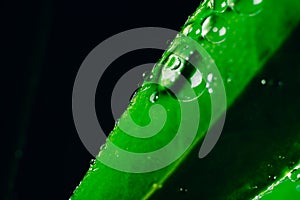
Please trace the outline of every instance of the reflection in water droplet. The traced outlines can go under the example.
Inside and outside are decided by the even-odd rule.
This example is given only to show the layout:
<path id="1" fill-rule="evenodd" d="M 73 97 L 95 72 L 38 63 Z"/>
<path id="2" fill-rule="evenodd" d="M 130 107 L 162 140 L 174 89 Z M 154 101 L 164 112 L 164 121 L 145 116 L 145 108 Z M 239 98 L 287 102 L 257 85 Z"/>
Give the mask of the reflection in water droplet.
<path id="1" fill-rule="evenodd" d="M 249 16 L 254 16 L 261 12 L 263 8 L 264 1 L 262 0 L 228 0 L 228 3 L 231 8 L 236 12 L 239 14 Z"/>
<path id="2" fill-rule="evenodd" d="M 150 98 L 150 102 L 155 103 L 158 99 L 158 92 L 155 92 L 151 94 Z"/>
<path id="3" fill-rule="evenodd" d="M 211 15 L 205 19 L 202 24 L 202 36 L 210 42 L 213 43 L 218 43 L 222 42 L 226 39 L 227 35 L 228 28 L 226 20 L 222 17 L 218 15 Z"/>

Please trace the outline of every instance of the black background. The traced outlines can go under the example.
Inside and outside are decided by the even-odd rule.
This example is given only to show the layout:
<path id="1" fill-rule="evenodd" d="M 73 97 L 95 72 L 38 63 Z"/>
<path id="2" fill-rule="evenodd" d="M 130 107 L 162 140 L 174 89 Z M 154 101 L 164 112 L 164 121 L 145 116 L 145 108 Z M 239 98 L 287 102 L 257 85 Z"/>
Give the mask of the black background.
<path id="1" fill-rule="evenodd" d="M 82 62 L 89 52 L 103 40 L 117 33 L 133 28 L 148 26 L 170 28 L 178 31 L 188 17 L 199 5 L 200 1 L 176 1 L 165 0 L 139 1 L 135 0 L 111 1 L 87 0 L 83 1 L 73 0 L 41 0 L 37 1 L 29 0 L 27 1 L 11 1 L 1 2 L 2 34 L 2 54 L 1 75 L 2 87 L 1 104 L 2 122 L 1 135 L 2 139 L 1 152 L 1 195 L 7 199 L 68 199 L 74 189 L 82 178 L 89 166 L 89 161 L 92 157 L 82 144 L 76 132 L 72 117 L 71 102 L 72 89 L 76 74 Z M 153 51 L 149 57 L 149 52 L 140 52 L 133 62 L 146 63 L 151 56 L 151 61 L 156 61 L 159 54 Z M 105 109 L 109 107 L 108 101 L 102 102 L 100 98 L 97 107 L 104 115 L 111 116 L 110 110 Z M 112 118 L 100 117 L 105 129 L 108 133 L 113 124 Z M 130 67 L 133 59 L 129 58 L 121 61 Z M 117 68 L 110 73 L 118 72 Z"/>

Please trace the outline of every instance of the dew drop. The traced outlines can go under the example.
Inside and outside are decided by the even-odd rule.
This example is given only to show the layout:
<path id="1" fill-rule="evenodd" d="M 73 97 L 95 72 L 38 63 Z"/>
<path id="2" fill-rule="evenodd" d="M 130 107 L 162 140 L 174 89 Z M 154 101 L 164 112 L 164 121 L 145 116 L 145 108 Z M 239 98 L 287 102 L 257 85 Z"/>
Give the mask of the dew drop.
<path id="1" fill-rule="evenodd" d="M 147 72 L 145 72 L 142 74 L 143 78 L 146 78 L 148 76 L 149 72 L 145 71 Z"/>
<path id="2" fill-rule="evenodd" d="M 262 85 L 266 85 L 267 82 L 266 79 L 262 79 L 261 82 Z"/>
<path id="3" fill-rule="evenodd" d="M 187 193 L 188 191 L 188 189 L 183 187 L 181 187 L 180 186 L 179 191 L 183 193 Z"/>
<path id="4" fill-rule="evenodd" d="M 227 77 L 227 83 L 233 82 L 231 81 L 233 80 L 229 77 L 228 79 Z"/>
<path id="5" fill-rule="evenodd" d="M 189 24 L 184 27 L 186 28 L 184 28 L 182 33 L 184 34 L 182 35 L 188 36 L 191 31 L 192 33 L 193 28 L 192 24 Z"/>
<path id="6" fill-rule="evenodd" d="M 256 184 L 255 186 L 251 186 L 250 189 L 254 190 L 258 189 L 258 186 Z"/>
<path id="7" fill-rule="evenodd" d="M 155 183 L 151 186 L 153 187 L 151 188 L 158 189 L 162 188 L 162 184 L 156 183 Z"/>
<path id="8" fill-rule="evenodd" d="M 222 17 L 218 15 L 210 15 L 203 21 L 202 26 L 202 36 L 210 42 L 213 43 L 220 43 L 224 41 L 226 39 L 227 35 L 228 28 L 226 20 Z"/>
<path id="9" fill-rule="evenodd" d="M 208 82 L 212 82 L 213 76 L 212 72 L 211 74 L 210 72 L 207 77 Z"/>
<path id="10" fill-rule="evenodd" d="M 225 12 L 228 7 L 228 4 L 226 0 L 211 0 L 211 4 L 213 9 L 214 9 L 214 11 L 218 13 L 222 13 Z"/>
<path id="11" fill-rule="evenodd" d="M 300 180 L 300 168 L 296 169 L 288 175 L 289 179 L 293 182 L 296 182 Z"/>
<path id="12" fill-rule="evenodd" d="M 91 159 L 89 163 L 92 165 L 95 163 L 95 159 Z"/>
<path id="13" fill-rule="evenodd" d="M 204 70 L 209 66 L 212 59 L 209 59 L 209 56 L 204 58 L 200 51 L 195 50 L 193 46 L 182 43 L 177 45 L 181 46 L 170 50 L 161 63 L 163 65 L 159 79 L 159 84 L 171 97 L 175 98 L 180 101 L 187 102 L 193 101 L 197 99 L 207 90 L 206 85 L 208 73 L 203 73 L 201 66 Z M 212 81 L 212 83 L 215 76 L 209 75 Z M 198 63 L 198 66 L 193 66 L 192 62 L 193 63 Z M 152 95 L 151 99 L 154 99 Z"/>
<path id="14" fill-rule="evenodd" d="M 100 150 L 101 151 L 105 150 L 107 147 L 107 146 L 108 145 L 105 144 L 101 145 Z"/>
<path id="15" fill-rule="evenodd" d="M 254 16 L 258 14 L 262 11 L 264 2 L 264 0 L 228 0 L 228 3 L 231 8 L 236 12 L 241 15 L 252 16 Z"/>

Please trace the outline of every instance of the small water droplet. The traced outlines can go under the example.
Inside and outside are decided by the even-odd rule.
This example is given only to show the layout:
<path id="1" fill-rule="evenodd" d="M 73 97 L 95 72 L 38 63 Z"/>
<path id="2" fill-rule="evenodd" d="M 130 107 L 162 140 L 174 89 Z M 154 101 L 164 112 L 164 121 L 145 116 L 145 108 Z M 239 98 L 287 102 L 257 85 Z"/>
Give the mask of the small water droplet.
<path id="1" fill-rule="evenodd" d="M 249 16 L 254 16 L 258 14 L 262 11 L 264 2 L 264 0 L 228 0 L 228 3 L 231 8 L 236 12 L 239 14 Z"/>
<path id="2" fill-rule="evenodd" d="M 193 28 L 192 24 L 189 24 L 184 27 L 186 28 L 184 28 L 182 33 L 184 34 L 182 35 L 188 36 L 190 32 L 191 33 L 193 29 Z"/>
<path id="3" fill-rule="evenodd" d="M 158 100 L 159 96 L 158 97 L 158 92 L 155 92 L 151 94 L 150 98 L 150 102 L 154 103 Z"/>
<path id="4" fill-rule="evenodd" d="M 115 153 L 115 155 L 118 159 L 120 157 L 119 153 L 120 152 L 116 150 Z"/>
<path id="5" fill-rule="evenodd" d="M 211 74 L 210 72 L 207 77 L 207 80 L 208 82 L 212 82 L 213 76 L 212 72 Z"/>
<path id="6" fill-rule="evenodd" d="M 147 71 L 142 74 L 143 78 L 146 78 L 149 74 L 149 72 Z"/>
<path id="7" fill-rule="evenodd" d="M 105 144 L 101 145 L 100 150 L 101 151 L 105 150 L 107 147 L 107 146 L 108 145 Z"/>
<path id="8" fill-rule="evenodd" d="M 179 191 L 183 193 L 187 193 L 188 191 L 188 189 L 183 187 L 181 187 L 180 186 Z"/>
<path id="9" fill-rule="evenodd" d="M 214 14 L 209 16 L 203 21 L 202 26 L 202 36 L 210 42 L 213 43 L 220 43 L 224 41 L 226 39 L 227 35 L 228 28 L 226 20 L 222 17 Z"/>
<path id="10" fill-rule="evenodd" d="M 267 167 L 271 167 L 270 168 L 274 166 L 271 164 L 267 164 Z"/>
<path id="11" fill-rule="evenodd" d="M 262 85 L 266 85 L 267 82 L 266 79 L 262 79 L 261 82 Z"/>
<path id="12" fill-rule="evenodd" d="M 171 54 L 168 58 L 167 63 L 166 61 L 166 66 L 170 69 L 175 70 L 179 68 L 181 64 L 181 59 L 177 56 L 175 54 Z"/>
<path id="13" fill-rule="evenodd" d="M 218 13 L 222 13 L 225 12 L 228 7 L 228 4 L 226 0 L 211 0 L 211 4 L 213 9 L 214 9 L 214 11 Z"/>
<path id="14" fill-rule="evenodd" d="M 162 184 L 156 183 L 155 183 L 151 186 L 155 189 L 159 189 L 162 188 Z"/>
<path id="15" fill-rule="evenodd" d="M 283 156 L 279 155 L 278 158 L 278 159 L 283 160 L 285 159 L 285 156 Z"/>
<path id="16" fill-rule="evenodd" d="M 258 187 L 257 185 L 256 185 L 254 186 L 253 186 L 250 188 L 254 190 L 259 188 Z"/>
<path id="17" fill-rule="evenodd" d="M 89 163 L 92 165 L 95 163 L 95 159 L 91 159 Z"/>

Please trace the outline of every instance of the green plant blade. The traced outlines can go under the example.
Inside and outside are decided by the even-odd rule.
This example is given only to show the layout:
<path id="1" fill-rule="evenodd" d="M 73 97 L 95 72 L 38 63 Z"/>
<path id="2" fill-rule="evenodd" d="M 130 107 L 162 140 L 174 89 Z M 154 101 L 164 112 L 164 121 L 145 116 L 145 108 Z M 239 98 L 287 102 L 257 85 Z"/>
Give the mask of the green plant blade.
<path id="1" fill-rule="evenodd" d="M 226 38 L 214 38 L 214 35 L 203 39 L 192 33 L 188 35 L 199 42 L 207 51 L 214 60 L 221 74 L 226 90 L 228 107 L 233 104 L 235 100 L 243 91 L 249 82 L 262 67 L 267 60 L 279 47 L 288 36 L 293 28 L 298 24 L 300 18 L 299 14 L 300 6 L 297 0 L 290 0 L 284 3 L 277 1 L 264 1 L 264 5 L 263 10 L 253 16 L 246 15 L 241 13 L 243 6 L 242 4 L 237 13 L 230 10 L 217 14 L 215 20 L 222 25 L 226 24 Z M 185 158 L 195 145 L 203 139 L 209 122 L 208 118 L 210 106 L 209 96 L 209 92 L 205 91 L 203 95 L 199 98 L 197 102 L 204 111 L 204 124 L 202 120 L 196 138 L 190 148 L 177 160 L 167 167 L 156 171 L 145 173 L 128 173 L 119 171 L 106 166 L 96 159 L 71 198 L 72 199 L 147 199 L 157 190 L 163 187 L 165 180 L 184 162 Z M 114 144 L 129 151 L 138 152 L 145 152 L 160 148 L 170 140 L 178 126 L 178 102 L 167 96 L 160 96 L 158 102 L 169 110 L 167 115 L 172 117 L 168 117 L 165 125 L 162 131 L 154 137 L 148 140 L 141 140 L 129 137 L 116 125 L 109 138 Z M 155 86 L 143 92 L 138 92 L 128 110 L 132 118 L 139 124 L 144 125 L 149 123 L 148 111 L 152 105 L 150 98 L 156 90 Z M 212 15 L 209 8 L 210 2 L 205 0 L 199 7 L 193 15 L 188 20 L 182 31 L 185 34 L 186 29 L 190 29 L 191 27 L 195 30 L 199 29 L 199 23 L 202 19 Z M 102 150 L 100 157 L 108 157 L 111 159 L 118 159 L 118 152 L 115 155 L 107 154 Z M 164 113 L 156 111 L 155 116 L 160 116 Z M 121 120 L 129 116 L 124 114 Z M 109 144 L 106 149 L 112 148 Z M 129 165 L 132 163 L 124 163 L 124 165 Z"/>

